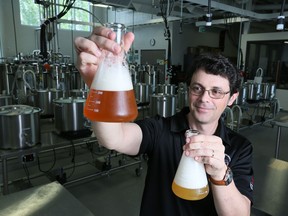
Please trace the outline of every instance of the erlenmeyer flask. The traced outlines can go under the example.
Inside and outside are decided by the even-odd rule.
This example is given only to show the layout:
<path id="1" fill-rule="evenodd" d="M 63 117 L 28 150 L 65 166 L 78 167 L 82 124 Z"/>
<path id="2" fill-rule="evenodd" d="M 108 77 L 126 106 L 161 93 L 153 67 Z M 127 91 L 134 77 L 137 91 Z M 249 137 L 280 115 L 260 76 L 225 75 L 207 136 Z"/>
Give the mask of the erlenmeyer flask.
<path id="1" fill-rule="evenodd" d="M 102 59 L 91 85 L 84 109 L 84 115 L 89 119 L 93 121 L 110 122 L 126 122 L 135 120 L 138 114 L 138 111 L 135 97 L 131 77 L 129 71 L 127 61 L 126 63 L 124 48 L 121 53 L 116 55 L 103 49 Z M 109 23 L 105 25 L 116 33 L 116 37 L 115 41 L 123 47 L 123 38 L 125 31 L 125 27 L 123 24 L 115 23 Z"/>
<path id="2" fill-rule="evenodd" d="M 172 184 L 172 190 L 174 194 L 183 199 L 190 200 L 199 200 L 205 198 L 209 192 L 209 188 L 205 169 L 203 164 L 196 161 L 192 158 L 186 156 L 184 152 L 183 152 L 174 180 Z M 197 135 L 200 133 L 196 130 L 190 129 L 186 131 L 185 136 L 188 137 Z"/>

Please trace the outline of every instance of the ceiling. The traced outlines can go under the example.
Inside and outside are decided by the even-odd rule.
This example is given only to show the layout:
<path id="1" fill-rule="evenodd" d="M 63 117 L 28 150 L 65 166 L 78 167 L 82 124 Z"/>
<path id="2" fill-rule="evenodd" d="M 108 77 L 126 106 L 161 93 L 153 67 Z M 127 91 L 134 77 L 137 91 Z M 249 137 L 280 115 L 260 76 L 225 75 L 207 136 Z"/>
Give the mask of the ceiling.
<path id="1" fill-rule="evenodd" d="M 209 0 L 203 1 L 205 0 L 87 0 L 95 4 L 100 3 L 110 5 L 119 8 L 126 8 L 138 12 L 168 17 L 168 21 L 179 20 L 184 20 L 184 22 L 194 23 L 199 26 L 206 24 L 206 14 L 210 12 L 212 15 L 213 25 L 222 24 L 226 24 L 230 22 L 250 21 L 255 22 L 277 22 L 277 17 L 280 16 L 283 0 L 211 0 L 210 7 L 208 5 Z M 288 13 L 284 11 L 288 9 L 288 4 L 284 6 L 282 13 L 286 17 Z M 167 10 L 168 7 L 171 10 Z"/>

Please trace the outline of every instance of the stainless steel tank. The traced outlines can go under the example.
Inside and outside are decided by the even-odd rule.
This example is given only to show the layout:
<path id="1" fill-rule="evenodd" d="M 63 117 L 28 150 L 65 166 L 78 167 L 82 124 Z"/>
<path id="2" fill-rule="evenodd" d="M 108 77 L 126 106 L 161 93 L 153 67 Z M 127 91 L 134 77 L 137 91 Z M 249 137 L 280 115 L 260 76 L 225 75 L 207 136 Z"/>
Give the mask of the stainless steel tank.
<path id="1" fill-rule="evenodd" d="M 183 107 L 188 106 L 188 92 L 187 88 L 179 88 L 177 94 L 177 107 L 178 109 L 182 109 Z"/>
<path id="2" fill-rule="evenodd" d="M 135 97 L 137 102 L 140 103 L 148 103 L 150 100 L 149 94 L 150 96 L 152 93 L 152 85 L 151 85 L 144 83 L 137 83 L 134 85 Z"/>
<path id="3" fill-rule="evenodd" d="M 172 84 L 158 84 L 156 87 L 156 92 L 154 93 L 160 93 L 172 95 L 176 94 L 176 86 Z"/>
<path id="4" fill-rule="evenodd" d="M 41 109 L 39 108 L 29 106 L 25 105 L 11 105 L 5 106 L 0 107 L 0 148 L 5 149 L 22 149 L 32 147 L 41 142 L 40 125 L 40 115 Z"/>
<path id="5" fill-rule="evenodd" d="M 257 101 L 261 99 L 262 95 L 262 91 L 261 89 L 262 85 L 258 83 L 249 83 L 245 84 L 247 85 L 247 100 Z"/>
<path id="6" fill-rule="evenodd" d="M 63 97 L 64 95 L 63 91 L 54 89 L 44 89 L 42 90 L 37 90 L 37 92 L 35 96 L 35 106 L 36 106 L 42 109 L 41 116 L 48 117 L 53 117 L 54 115 L 54 107 L 53 100 Z"/>
<path id="7" fill-rule="evenodd" d="M 153 116 L 157 114 L 161 115 L 159 116 L 168 117 L 174 115 L 176 112 L 176 95 L 160 94 L 152 94 L 154 95 L 150 95 L 150 108 L 149 106 L 150 115 Z"/>
<path id="8" fill-rule="evenodd" d="M 270 83 L 269 90 L 270 88 L 269 95 L 269 99 L 272 100 L 275 98 L 276 92 L 276 84 L 274 83 Z"/>
<path id="9" fill-rule="evenodd" d="M 239 94 L 235 101 L 234 100 L 234 104 L 238 105 L 242 105 L 245 104 L 245 103 L 247 99 L 247 87 L 248 86 L 245 85 L 241 86 L 239 90 Z"/>
<path id="10" fill-rule="evenodd" d="M 55 128 L 58 133 L 69 132 L 74 132 L 84 130 L 89 126 L 89 121 L 84 117 L 83 112 L 85 103 L 85 99 L 79 98 L 60 98 L 55 100 L 54 101 L 54 111 L 55 117 L 54 115 Z"/>

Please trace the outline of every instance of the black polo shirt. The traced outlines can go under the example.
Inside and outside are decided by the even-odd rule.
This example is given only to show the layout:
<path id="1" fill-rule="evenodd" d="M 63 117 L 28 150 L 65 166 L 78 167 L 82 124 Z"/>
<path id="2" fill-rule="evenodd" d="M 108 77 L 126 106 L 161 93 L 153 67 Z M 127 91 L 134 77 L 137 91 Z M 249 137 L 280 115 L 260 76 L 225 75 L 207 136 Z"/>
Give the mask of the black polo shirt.
<path id="1" fill-rule="evenodd" d="M 135 122 L 141 127 L 143 134 L 143 138 L 139 152 L 139 154 L 148 154 L 148 167 L 144 191 L 143 193 L 140 216 L 165 216 L 169 215 L 174 216 L 189 216 L 193 215 L 197 216 L 201 215 L 206 216 L 217 215 L 213 200 L 213 196 L 211 190 L 207 197 L 199 201 L 188 201 L 177 197 L 172 191 L 171 186 L 180 160 L 183 152 L 182 148 L 185 143 L 185 138 L 184 133 L 189 127 L 188 121 L 186 117 L 189 111 L 189 107 L 185 107 L 178 113 L 171 117 L 165 118 L 158 116 L 137 121 Z M 239 191 L 253 202 L 252 196 L 253 194 L 253 180 L 252 157 L 252 145 L 246 138 L 233 131 L 225 126 L 222 120 L 220 120 L 215 135 L 221 137 L 225 148 L 225 152 L 231 159 L 229 166 L 233 172 L 233 177 L 235 184 Z"/>

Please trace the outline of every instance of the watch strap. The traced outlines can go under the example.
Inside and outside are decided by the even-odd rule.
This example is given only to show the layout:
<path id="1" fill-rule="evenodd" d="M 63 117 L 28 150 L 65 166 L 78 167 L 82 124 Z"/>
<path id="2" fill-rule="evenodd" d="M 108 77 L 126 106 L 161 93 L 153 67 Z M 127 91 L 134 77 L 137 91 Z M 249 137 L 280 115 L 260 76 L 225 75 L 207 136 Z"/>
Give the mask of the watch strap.
<path id="1" fill-rule="evenodd" d="M 209 181 L 213 184 L 216 185 L 225 186 L 229 185 L 232 181 L 233 179 L 233 175 L 232 171 L 230 167 L 227 167 L 225 175 L 223 179 L 221 180 L 217 180 L 213 179 L 210 175 L 209 177 Z"/>

